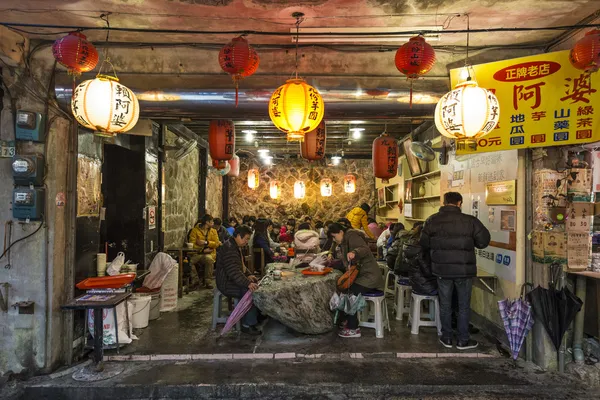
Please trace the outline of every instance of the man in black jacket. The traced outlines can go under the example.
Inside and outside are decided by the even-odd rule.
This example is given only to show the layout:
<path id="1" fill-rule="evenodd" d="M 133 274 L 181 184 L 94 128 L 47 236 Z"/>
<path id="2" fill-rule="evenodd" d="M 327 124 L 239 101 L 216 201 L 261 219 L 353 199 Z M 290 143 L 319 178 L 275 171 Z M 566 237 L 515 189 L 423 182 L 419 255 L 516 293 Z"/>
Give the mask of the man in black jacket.
<path id="1" fill-rule="evenodd" d="M 216 281 L 217 287 L 222 294 L 228 297 L 242 298 L 248 290 L 252 291 L 258 290 L 257 279 L 252 275 L 246 275 L 246 270 L 242 253 L 242 247 L 247 246 L 252 232 L 251 228 L 245 225 L 237 225 L 233 234 L 219 249 L 217 253 L 216 266 Z M 253 306 L 242 318 L 242 332 L 254 335 L 260 335 L 261 331 L 255 327 L 257 324 L 258 310 Z"/>
<path id="2" fill-rule="evenodd" d="M 462 195 L 456 192 L 449 192 L 444 195 L 444 206 L 440 208 L 439 212 L 429 217 L 425 223 L 420 239 L 420 243 L 424 251 L 429 251 L 433 273 L 438 279 L 438 288 L 442 329 L 442 335 L 439 340 L 445 347 L 452 348 L 452 295 L 455 288 L 458 296 L 458 336 L 457 349 L 462 350 L 476 348 L 479 344 L 470 338 L 469 332 L 470 304 L 472 284 L 472 279 L 477 275 L 475 248 L 481 249 L 487 247 L 490 241 L 490 232 L 476 217 L 461 213 Z"/>

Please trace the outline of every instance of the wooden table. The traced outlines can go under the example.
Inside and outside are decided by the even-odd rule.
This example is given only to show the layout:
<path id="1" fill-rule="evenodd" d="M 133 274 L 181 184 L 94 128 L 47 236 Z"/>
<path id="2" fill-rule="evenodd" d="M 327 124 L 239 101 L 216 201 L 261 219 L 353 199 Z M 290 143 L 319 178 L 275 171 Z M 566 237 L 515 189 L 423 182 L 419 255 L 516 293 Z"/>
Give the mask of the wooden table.
<path id="1" fill-rule="evenodd" d="M 187 255 L 189 253 L 198 253 L 200 249 L 189 248 L 171 248 L 164 251 L 167 253 L 178 253 L 179 258 L 178 285 L 178 296 L 180 299 L 183 295 L 183 263 L 184 255 Z"/>
<path id="2" fill-rule="evenodd" d="M 113 294 L 106 295 L 112 297 L 104 301 L 78 301 L 83 295 L 60 307 L 64 310 L 84 310 L 87 316 L 87 310 L 91 308 L 94 312 L 94 339 L 93 366 L 95 372 L 102 372 L 103 368 L 103 331 L 104 327 L 103 318 L 103 309 L 111 308 L 115 308 L 115 316 L 114 314 L 117 349 L 119 348 L 118 335 L 118 319 L 116 314 L 116 306 L 123 302 L 133 294 L 130 291 L 125 293 Z M 128 315 L 127 302 L 126 303 L 126 315 Z M 83 329 L 87 333 L 87 327 Z M 87 317 L 86 319 L 86 326 L 87 324 Z"/>

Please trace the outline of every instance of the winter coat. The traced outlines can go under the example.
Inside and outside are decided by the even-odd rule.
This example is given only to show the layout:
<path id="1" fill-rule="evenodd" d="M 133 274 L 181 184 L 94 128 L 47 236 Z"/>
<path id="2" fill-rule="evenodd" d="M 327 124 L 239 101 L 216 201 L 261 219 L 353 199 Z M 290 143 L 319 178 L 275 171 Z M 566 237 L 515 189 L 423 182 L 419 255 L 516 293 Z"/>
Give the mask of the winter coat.
<path id="1" fill-rule="evenodd" d="M 240 297 L 247 289 L 250 281 L 243 272 L 244 268 L 243 259 L 241 249 L 237 244 L 234 238 L 229 238 L 219 249 L 215 266 L 215 274 L 217 287 L 221 293 L 228 297 Z"/>
<path id="2" fill-rule="evenodd" d="M 221 226 L 216 230 L 218 235 L 219 240 L 221 243 L 222 244 L 223 243 L 231 236 L 225 227 Z"/>
<path id="3" fill-rule="evenodd" d="M 259 248 L 263 250 L 265 259 L 265 265 L 273 262 L 274 253 L 269 244 L 268 240 L 263 237 L 264 236 L 259 235 L 255 235 L 253 244 L 253 248 L 255 249 Z"/>
<path id="4" fill-rule="evenodd" d="M 362 228 L 367 235 L 372 239 L 377 239 L 373 235 L 369 229 L 368 223 L 367 212 L 359 207 L 355 207 L 347 214 L 346 218 L 350 221 L 352 229 L 360 230 L 362 226 Z"/>
<path id="5" fill-rule="evenodd" d="M 475 248 L 483 249 L 488 246 L 491 238 L 488 229 L 475 217 L 461 212 L 459 207 L 450 205 L 441 207 L 439 212 L 429 217 L 425 223 L 420 238 L 420 244 L 424 250 L 429 252 L 432 265 L 432 271 L 435 276 L 449 279 L 475 277 L 477 272 Z"/>
<path id="6" fill-rule="evenodd" d="M 210 255 L 215 261 L 216 257 L 216 249 L 221 245 L 217 231 L 213 228 L 206 229 L 196 226 L 191 230 L 189 237 L 189 241 L 194 244 L 194 248 L 203 251 L 206 247 L 213 250 L 209 253 L 203 253 Z M 208 245 L 198 245 L 197 242 L 198 240 L 202 241 L 208 241 Z"/>
<path id="7" fill-rule="evenodd" d="M 319 241 L 319 235 L 316 231 L 308 230 L 298 230 L 294 236 L 294 242 L 296 258 L 296 262 L 300 263 L 305 262 L 310 262 L 315 258 L 316 254 L 320 252 Z"/>
<path id="8" fill-rule="evenodd" d="M 412 237 L 404 243 L 402 253 L 400 256 L 404 261 L 402 263 L 408 265 L 408 274 L 413 293 L 421 295 L 434 295 L 437 290 L 437 279 L 432 275 L 431 265 L 426 254 L 424 256 L 421 246 L 420 246 L 418 237 Z"/>
<path id="9" fill-rule="evenodd" d="M 402 252 L 403 244 L 412 237 L 412 233 L 410 231 L 402 230 L 396 233 L 396 235 L 391 244 L 387 250 L 386 261 L 389 268 L 397 272 L 402 276 L 408 276 L 408 268 L 401 265 L 400 262 L 402 258 Z"/>
<path id="10" fill-rule="evenodd" d="M 357 262 L 359 270 L 355 283 L 364 287 L 372 289 L 382 289 L 384 285 L 382 274 L 376 261 L 366 241 L 363 233 L 356 230 L 350 229 L 345 232 L 343 240 L 341 244 L 341 259 L 347 269 L 348 265 L 347 254 L 352 251 L 356 253 L 355 261 Z"/>
<path id="11" fill-rule="evenodd" d="M 373 234 L 374 238 L 378 238 L 383 231 L 376 222 L 371 222 L 373 223 L 368 224 L 369 231 Z"/>
<path id="12" fill-rule="evenodd" d="M 292 243 L 294 239 L 294 232 L 292 231 L 288 231 L 286 227 L 282 225 L 280 232 L 279 241 L 282 242 L 288 243 Z"/>

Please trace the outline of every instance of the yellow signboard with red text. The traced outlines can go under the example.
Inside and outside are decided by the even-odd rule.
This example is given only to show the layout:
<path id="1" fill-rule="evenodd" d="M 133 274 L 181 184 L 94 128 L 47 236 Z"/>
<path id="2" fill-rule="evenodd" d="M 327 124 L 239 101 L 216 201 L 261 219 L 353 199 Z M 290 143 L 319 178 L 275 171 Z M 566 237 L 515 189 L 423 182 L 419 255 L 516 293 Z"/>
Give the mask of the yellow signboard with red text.
<path id="1" fill-rule="evenodd" d="M 499 102 L 500 112 L 499 123 L 492 132 L 476 141 L 457 143 L 458 154 L 464 154 L 537 147 L 583 144 L 600 140 L 600 72 L 588 74 L 574 68 L 569 61 L 569 51 L 563 51 L 477 65 L 470 68 L 472 78 L 482 87 L 494 92 Z M 450 70 L 450 75 L 452 87 L 464 80 L 464 68 Z"/>

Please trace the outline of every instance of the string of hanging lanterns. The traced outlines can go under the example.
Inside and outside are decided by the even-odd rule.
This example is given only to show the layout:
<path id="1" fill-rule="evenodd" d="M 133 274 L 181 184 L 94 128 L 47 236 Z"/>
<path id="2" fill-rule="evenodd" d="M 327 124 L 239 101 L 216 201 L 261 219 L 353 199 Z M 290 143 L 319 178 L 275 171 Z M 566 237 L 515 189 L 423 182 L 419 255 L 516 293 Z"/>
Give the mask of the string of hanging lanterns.
<path id="1" fill-rule="evenodd" d="M 244 37 L 240 36 L 233 39 L 219 51 L 219 62 L 221 69 L 231 75 L 234 83 L 236 92 L 235 99 L 235 106 L 238 107 L 238 87 L 239 81 L 246 77 L 253 75 L 257 71 L 260 61 L 258 54 L 249 44 Z"/>
<path id="2" fill-rule="evenodd" d="M 304 140 L 300 144 L 300 153 L 301 157 L 310 161 L 316 161 L 321 159 L 325 156 L 326 134 L 326 125 L 324 119 L 317 127 L 316 129 L 306 133 Z"/>

